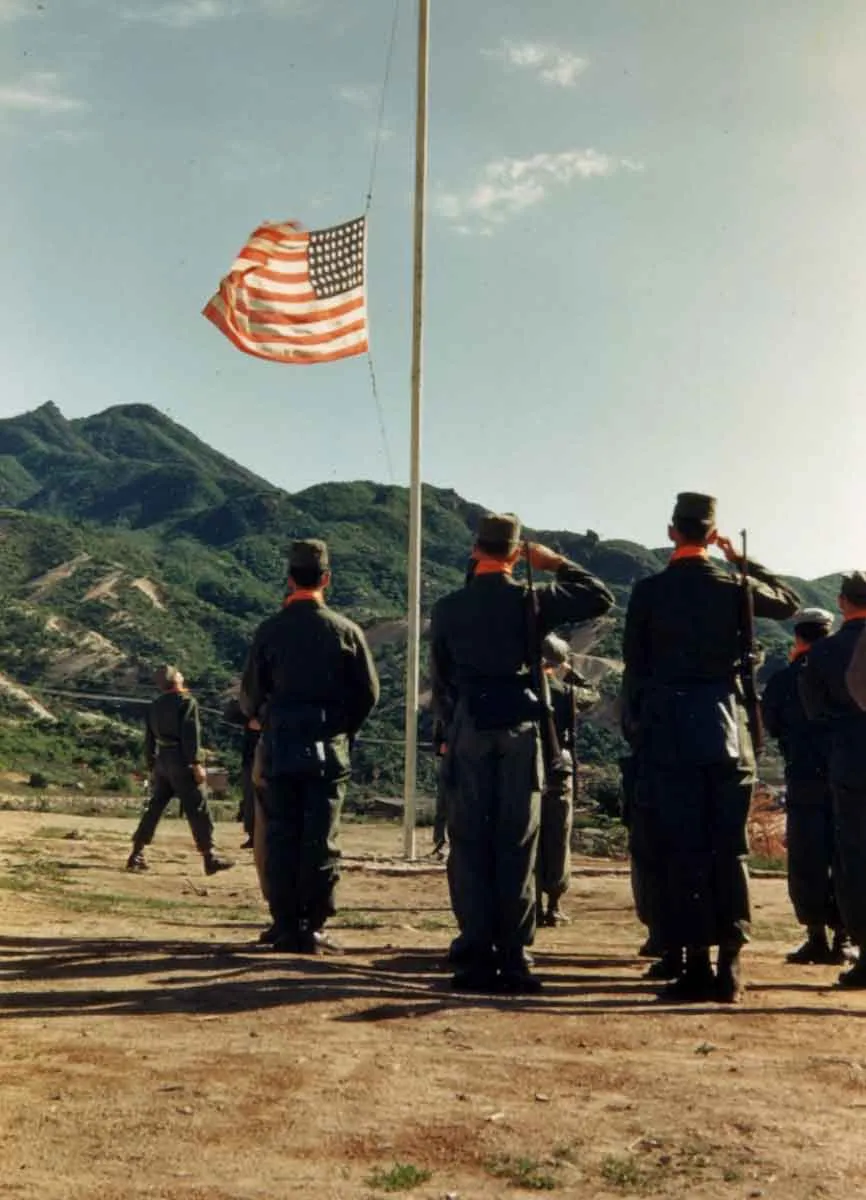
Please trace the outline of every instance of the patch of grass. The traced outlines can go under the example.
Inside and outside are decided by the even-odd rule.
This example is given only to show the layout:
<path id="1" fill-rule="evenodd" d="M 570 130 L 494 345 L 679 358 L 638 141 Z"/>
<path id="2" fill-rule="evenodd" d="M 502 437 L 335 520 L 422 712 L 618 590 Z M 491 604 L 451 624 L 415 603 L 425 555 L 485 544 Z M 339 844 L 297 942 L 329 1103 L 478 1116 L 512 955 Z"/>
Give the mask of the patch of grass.
<path id="1" fill-rule="evenodd" d="M 340 914 L 338 918 L 333 923 L 335 928 L 339 928 L 359 930 L 369 930 L 382 928 L 384 924 L 381 920 L 369 914 L 357 911 L 347 910 Z"/>
<path id="2" fill-rule="evenodd" d="M 66 827 L 46 826 L 36 831 L 36 836 L 43 839 L 56 840 L 83 840 L 85 836 L 80 831 Z"/>
<path id="3" fill-rule="evenodd" d="M 453 920 L 443 915 L 444 916 L 438 918 L 432 917 L 427 917 L 420 920 L 416 923 L 416 928 L 422 931 L 438 932 L 444 930 L 452 929 L 456 926 Z"/>
<path id="4" fill-rule="evenodd" d="M 396 1163 L 388 1170 L 379 1168 L 375 1169 L 366 1180 L 369 1186 L 378 1190 L 391 1193 L 411 1190 L 427 1182 L 432 1176 L 432 1172 L 426 1169 L 418 1168 L 411 1164 Z"/>
<path id="5" fill-rule="evenodd" d="M 504 1155 L 488 1161 L 485 1165 L 488 1173 L 497 1178 L 506 1180 L 512 1187 L 528 1190 L 553 1190 L 561 1186 L 556 1177 L 543 1169 L 544 1165 L 539 1160 L 521 1156 Z"/>
<path id="6" fill-rule="evenodd" d="M 786 859 L 782 856 L 778 856 L 759 853 L 753 853 L 748 856 L 747 862 L 750 868 L 759 870 L 772 871 L 784 875 L 787 871 L 787 866 Z"/>
<path id="7" fill-rule="evenodd" d="M 651 1183 L 651 1174 L 631 1155 L 622 1156 L 608 1155 L 601 1161 L 600 1174 L 606 1184 L 624 1191 L 643 1190 Z"/>

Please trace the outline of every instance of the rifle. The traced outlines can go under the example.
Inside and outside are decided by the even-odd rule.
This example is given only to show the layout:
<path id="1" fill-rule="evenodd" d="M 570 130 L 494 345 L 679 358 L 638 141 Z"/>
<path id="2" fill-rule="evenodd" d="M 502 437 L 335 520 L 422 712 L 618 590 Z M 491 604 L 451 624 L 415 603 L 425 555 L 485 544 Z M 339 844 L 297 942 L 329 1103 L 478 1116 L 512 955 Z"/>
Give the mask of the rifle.
<path id="1" fill-rule="evenodd" d="M 754 604 L 747 571 L 748 566 L 747 547 L 747 530 L 741 530 L 742 556 L 740 566 L 740 579 L 742 598 L 740 676 L 747 716 L 748 725 L 755 755 L 759 754 L 763 747 L 764 739 L 762 722 L 756 682 L 757 654 L 756 648 Z"/>
<path id="2" fill-rule="evenodd" d="M 572 808 L 576 807 L 578 799 L 579 778 L 578 769 L 577 738 L 578 731 L 577 722 L 578 715 L 577 696 L 577 684 L 575 676 L 580 677 L 573 665 L 573 661 L 570 661 L 571 678 L 569 683 L 570 713 L 571 761 L 572 789 Z"/>
<path id="3" fill-rule="evenodd" d="M 541 710 L 539 720 L 545 780 L 548 787 L 558 770 L 562 772 L 562 756 L 556 728 L 548 680 L 543 668 L 541 652 L 541 641 L 538 620 L 538 595 L 534 584 L 529 541 L 524 541 L 524 554 L 527 576 L 527 592 L 526 615 L 528 642 L 528 656 L 532 682 L 539 700 Z"/>

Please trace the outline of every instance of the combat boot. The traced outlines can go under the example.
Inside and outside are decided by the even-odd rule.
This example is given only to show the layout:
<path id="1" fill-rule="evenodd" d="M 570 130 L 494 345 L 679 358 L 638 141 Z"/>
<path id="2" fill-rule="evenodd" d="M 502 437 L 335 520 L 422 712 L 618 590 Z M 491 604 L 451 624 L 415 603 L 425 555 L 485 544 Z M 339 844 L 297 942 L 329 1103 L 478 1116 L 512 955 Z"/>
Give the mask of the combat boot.
<path id="1" fill-rule="evenodd" d="M 836 929 L 833 934 L 832 944 L 830 948 L 830 955 L 827 961 L 835 966 L 856 961 L 858 953 L 846 931 Z"/>
<path id="2" fill-rule="evenodd" d="M 785 961 L 792 965 L 825 964 L 836 961 L 841 962 L 845 959 L 834 960 L 831 956 L 831 948 L 828 942 L 824 925 L 815 927 L 808 927 L 806 940 L 800 947 L 786 955 Z"/>
<path id="3" fill-rule="evenodd" d="M 543 923 L 549 927 L 555 927 L 570 924 L 570 919 L 560 906 L 559 899 L 549 898 L 548 907 L 543 919 Z"/>
<path id="4" fill-rule="evenodd" d="M 143 854 L 142 849 L 134 846 L 126 862 L 126 870 L 132 872 L 141 872 L 149 870 L 149 866 Z"/>
<path id="5" fill-rule="evenodd" d="M 739 1004 L 744 998 L 745 988 L 742 976 L 742 968 L 739 948 L 733 949 L 720 948 L 717 969 L 717 998 L 721 1003 L 732 1004 Z"/>
<path id="6" fill-rule="evenodd" d="M 650 980 L 675 980 L 683 973 L 685 967 L 684 952 L 682 948 L 670 950 L 666 950 L 656 962 L 652 963 L 644 974 L 644 978 Z"/>
<path id="7" fill-rule="evenodd" d="M 215 851 L 211 850 L 204 853 L 203 858 L 203 863 L 205 874 L 211 876 L 217 873 L 230 869 L 235 865 L 233 861 L 220 857 Z"/>
<path id="8" fill-rule="evenodd" d="M 716 979 L 713 973 L 708 950 L 704 949 L 687 950 L 685 966 L 679 976 L 660 993 L 659 1000 L 669 1003 L 701 1003 L 717 999 Z"/>
<path id="9" fill-rule="evenodd" d="M 866 961 L 861 957 L 850 969 L 840 974 L 837 983 L 837 987 L 845 989 L 866 989 Z"/>

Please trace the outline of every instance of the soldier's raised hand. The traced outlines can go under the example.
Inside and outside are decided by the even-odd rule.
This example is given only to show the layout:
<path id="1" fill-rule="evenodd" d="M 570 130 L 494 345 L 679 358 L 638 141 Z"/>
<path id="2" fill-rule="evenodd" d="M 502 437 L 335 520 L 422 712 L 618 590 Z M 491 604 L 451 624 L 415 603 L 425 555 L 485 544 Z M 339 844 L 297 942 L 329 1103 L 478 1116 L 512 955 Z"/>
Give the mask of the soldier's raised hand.
<path id="1" fill-rule="evenodd" d="M 562 555 L 541 544 L 535 543 L 528 543 L 522 546 L 522 557 L 529 557 L 530 564 L 534 569 L 555 571 L 561 567 L 565 560 Z"/>

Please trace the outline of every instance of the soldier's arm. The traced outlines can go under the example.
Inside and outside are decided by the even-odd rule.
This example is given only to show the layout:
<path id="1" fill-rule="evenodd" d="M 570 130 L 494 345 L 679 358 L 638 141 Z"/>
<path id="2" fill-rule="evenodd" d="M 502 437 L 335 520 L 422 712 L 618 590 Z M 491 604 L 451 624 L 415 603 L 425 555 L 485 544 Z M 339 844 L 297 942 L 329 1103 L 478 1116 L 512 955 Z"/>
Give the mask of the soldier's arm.
<path id="1" fill-rule="evenodd" d="M 555 573 L 555 582 L 538 586 L 539 633 L 543 636 L 561 625 L 585 621 L 602 616 L 608 612 L 616 600 L 603 582 L 576 564 L 563 558 Z"/>
<path id="2" fill-rule="evenodd" d="M 846 686 L 852 698 L 860 708 L 866 710 L 866 630 L 864 630 L 857 643 L 845 677 Z"/>
<path id="3" fill-rule="evenodd" d="M 782 733 L 782 693 L 781 678 L 782 672 L 778 672 L 771 677 L 767 683 L 761 698 L 761 712 L 764 728 L 771 737 L 778 740 Z"/>
<path id="4" fill-rule="evenodd" d="M 798 681 L 800 699 L 807 717 L 811 721 L 819 720 L 827 717 L 831 714 L 832 706 L 831 697 L 818 661 L 819 657 L 813 649 Z"/>
<path id="5" fill-rule="evenodd" d="M 266 671 L 261 653 L 260 640 L 260 631 L 257 631 L 253 639 L 242 676 L 239 694 L 239 704 L 243 713 L 248 719 L 259 718 L 264 708 L 268 695 Z"/>
<path id="6" fill-rule="evenodd" d="M 185 762 L 189 765 L 199 763 L 201 755 L 201 739 L 199 713 L 197 701 L 191 696 L 186 696 L 183 701 L 180 713 L 181 726 L 180 731 L 180 740 Z"/>
<path id="7" fill-rule="evenodd" d="M 630 744 L 634 743 L 639 721 L 641 694 L 650 669 L 648 650 L 647 623 L 648 613 L 646 599 L 647 581 L 639 581 L 633 588 L 627 608 L 623 638 L 623 658 L 624 666 L 621 689 L 621 724 L 623 735 Z"/>
<path id="8" fill-rule="evenodd" d="M 801 605 L 801 599 L 791 587 L 754 560 L 749 560 L 745 567 L 753 597 L 755 616 L 775 620 L 785 620 L 793 616 Z"/>
<path id="9" fill-rule="evenodd" d="M 345 659 L 346 671 L 348 730 L 350 737 L 354 737 L 378 702 L 380 691 L 379 679 L 368 644 L 360 628 L 354 636 L 353 644 Z"/>
<path id="10" fill-rule="evenodd" d="M 148 771 L 152 771 L 155 765 L 156 757 L 156 739 L 151 724 L 149 713 L 145 722 L 145 760 Z"/>
<path id="11" fill-rule="evenodd" d="M 438 606 L 434 606 L 431 617 L 430 636 L 431 640 L 430 657 L 430 666 L 432 701 L 433 712 L 446 729 L 450 725 L 453 714 L 453 686 L 451 658 L 441 629 L 441 617 L 438 611 Z"/>

